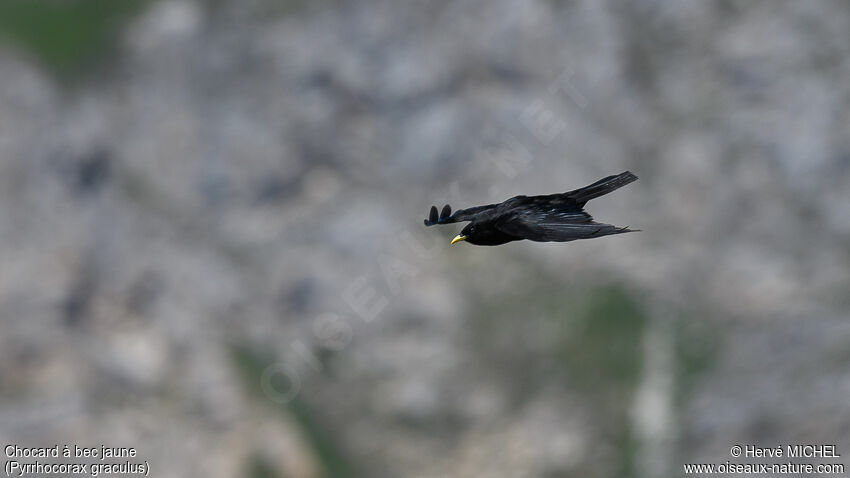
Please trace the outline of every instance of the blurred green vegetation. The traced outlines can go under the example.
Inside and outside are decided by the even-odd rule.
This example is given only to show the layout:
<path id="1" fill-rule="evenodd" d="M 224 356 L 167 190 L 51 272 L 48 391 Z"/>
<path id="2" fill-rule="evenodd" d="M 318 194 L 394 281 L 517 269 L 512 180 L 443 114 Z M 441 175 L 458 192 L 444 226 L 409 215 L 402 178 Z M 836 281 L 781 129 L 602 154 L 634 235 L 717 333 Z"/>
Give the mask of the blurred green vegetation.
<path id="1" fill-rule="evenodd" d="M 472 322 L 471 345 L 484 360 L 513 370 L 503 375 L 517 381 L 503 384 L 514 406 L 519 408 L 529 399 L 555 383 L 583 395 L 592 406 L 591 422 L 597 425 L 598 438 L 611 450 L 609 463 L 615 476 L 632 476 L 635 446 L 628 413 L 642 366 L 642 334 L 648 320 L 640 304 L 622 287 L 612 284 L 575 287 L 553 277 L 531 278 L 518 282 L 530 285 L 493 300 L 482 301 Z M 591 476 L 599 473 L 598 469 L 578 470 Z"/>
<path id="2" fill-rule="evenodd" d="M 572 472 L 589 477 L 608 475 L 634 476 L 639 445 L 630 414 L 645 365 L 645 335 L 650 319 L 649 306 L 640 296 L 621 283 L 575 283 L 527 268 L 520 276 L 511 278 L 511 287 L 495 293 L 491 290 L 466 290 L 474 306 L 466 321 L 465 345 L 473 357 L 468 374 L 495 378 L 512 411 L 519 413 L 523 407 L 555 385 L 581 397 L 600 451 L 606 458 L 607 469 L 600 469 L 592 456 Z M 718 348 L 719 334 L 705 325 L 697 312 L 676 313 L 675 319 L 666 324 L 672 352 L 675 414 L 681 414 L 693 387 L 714 362 L 714 351 Z M 334 424 L 324 423 L 300 396 L 279 409 L 295 419 L 328 477 L 358 476 L 339 439 L 328 433 Z M 261 392 L 259 382 L 263 368 L 274 362 L 271 355 L 236 346 L 232 355 L 247 384 L 264 403 L 274 406 Z M 249 471 L 254 476 L 274 476 L 259 462 L 253 462 Z M 461 431 L 462 422 L 442 429 L 450 442 L 452 433 Z M 458 280 L 462 284 L 475 284 L 471 281 Z M 290 384 L 279 384 L 281 389 L 287 389 Z"/>
<path id="3" fill-rule="evenodd" d="M 719 348 L 721 339 L 720 330 L 704 320 L 698 315 L 685 313 L 680 319 L 673 324 L 673 330 L 675 361 L 676 405 L 681 406 L 689 399 L 693 389 L 700 377 L 709 371 L 716 360 L 716 352 Z"/>
<path id="4" fill-rule="evenodd" d="M 247 466 L 248 472 L 245 474 L 250 478 L 282 478 L 281 476 L 272 464 L 264 457 L 260 455 L 256 455 L 252 457 Z"/>
<path id="5" fill-rule="evenodd" d="M 0 41 L 11 43 L 29 53 L 55 74 L 64 76 L 81 72 L 84 68 L 112 51 L 117 41 L 117 34 L 126 21 L 147 3 L 142 0 L 3 0 L 0 4 Z"/>
<path id="6" fill-rule="evenodd" d="M 616 283 L 579 285 L 565 282 L 559 278 L 543 276 L 537 271 L 525 280 L 515 280 L 514 284 L 528 284 L 496 297 L 479 298 L 475 316 L 470 318 L 469 343 L 485 366 L 507 371 L 500 376 L 509 380 L 502 385 L 516 409 L 545 389 L 557 385 L 578 393 L 590 407 L 591 421 L 596 427 L 597 438 L 611 451 L 608 462 L 615 476 L 633 476 L 637 447 L 629 414 L 644 364 L 644 332 L 649 320 L 645 304 L 625 287 Z M 674 365 L 675 403 L 680 406 L 695 382 L 712 363 L 717 337 L 704 329 L 696 318 L 688 317 L 670 323 Z M 589 468 L 580 470 L 587 477 L 601 473 L 588 462 Z"/>
<path id="7" fill-rule="evenodd" d="M 232 360 L 243 379 L 247 390 L 262 404 L 275 407 L 295 420 L 304 438 L 314 452 L 326 478 L 349 477 L 360 476 L 351 462 L 343 451 L 341 446 L 328 431 L 331 426 L 319 422 L 318 416 L 302 398 L 300 394 L 284 405 L 277 405 L 264 395 L 261 386 L 261 377 L 266 367 L 277 362 L 272 354 L 241 345 L 231 347 Z M 267 462 L 254 460 L 249 465 L 247 476 L 264 477 L 275 476 L 276 471 Z M 287 390 L 292 384 L 272 384 L 277 390 Z"/>

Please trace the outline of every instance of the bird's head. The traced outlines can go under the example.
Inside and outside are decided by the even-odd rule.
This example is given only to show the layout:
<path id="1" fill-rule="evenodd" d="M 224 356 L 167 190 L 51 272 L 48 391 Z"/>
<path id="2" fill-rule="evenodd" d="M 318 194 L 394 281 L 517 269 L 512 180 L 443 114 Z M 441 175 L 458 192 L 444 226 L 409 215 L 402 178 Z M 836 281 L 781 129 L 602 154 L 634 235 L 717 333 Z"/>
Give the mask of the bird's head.
<path id="1" fill-rule="evenodd" d="M 465 241 L 477 245 L 496 245 L 520 239 L 520 238 L 508 235 L 500 231 L 489 221 L 468 223 L 455 238 L 451 242 L 451 245 L 461 241 Z"/>
<path id="2" fill-rule="evenodd" d="M 474 244 L 475 236 L 477 232 L 477 228 L 474 223 L 470 223 L 465 226 L 458 235 L 453 238 L 450 244 L 454 244 L 461 241 L 468 241 Z"/>

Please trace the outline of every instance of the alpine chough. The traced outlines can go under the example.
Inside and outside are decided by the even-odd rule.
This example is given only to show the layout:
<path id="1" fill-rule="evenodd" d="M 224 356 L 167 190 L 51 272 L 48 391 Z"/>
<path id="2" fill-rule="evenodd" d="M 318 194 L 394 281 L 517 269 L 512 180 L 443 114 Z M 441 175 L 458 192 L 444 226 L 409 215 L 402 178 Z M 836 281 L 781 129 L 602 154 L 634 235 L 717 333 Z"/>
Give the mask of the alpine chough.
<path id="1" fill-rule="evenodd" d="M 620 174 L 609 176 L 582 188 L 563 193 L 537 196 L 517 196 L 500 203 L 473 207 L 452 212 L 450 205 L 445 205 L 439 213 L 436 206 L 431 207 L 429 218 L 424 221 L 426 226 L 470 221 L 450 243 L 464 241 L 477 245 L 493 246 L 524 239 L 540 242 L 563 242 L 637 231 L 624 227 L 619 227 L 596 222 L 583 208 L 588 201 L 609 193 L 638 179 L 633 173 L 627 171 Z"/>

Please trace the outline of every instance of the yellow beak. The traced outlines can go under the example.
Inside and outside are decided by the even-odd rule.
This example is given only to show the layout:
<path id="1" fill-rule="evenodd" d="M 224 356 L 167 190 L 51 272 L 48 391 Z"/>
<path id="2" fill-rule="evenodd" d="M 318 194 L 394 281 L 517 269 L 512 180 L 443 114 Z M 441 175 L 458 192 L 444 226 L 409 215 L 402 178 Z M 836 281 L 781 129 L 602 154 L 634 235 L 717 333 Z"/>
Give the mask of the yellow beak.
<path id="1" fill-rule="evenodd" d="M 453 238 L 450 244 L 452 244 L 452 245 L 460 241 L 466 240 L 467 236 L 457 235 L 457 236 Z"/>

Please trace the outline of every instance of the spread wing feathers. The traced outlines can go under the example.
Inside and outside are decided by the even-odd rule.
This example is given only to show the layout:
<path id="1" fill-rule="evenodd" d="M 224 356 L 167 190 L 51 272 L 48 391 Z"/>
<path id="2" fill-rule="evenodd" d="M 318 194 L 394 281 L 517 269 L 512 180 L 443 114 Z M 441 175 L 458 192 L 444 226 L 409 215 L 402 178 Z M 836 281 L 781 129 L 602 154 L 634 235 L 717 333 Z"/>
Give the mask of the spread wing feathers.
<path id="1" fill-rule="evenodd" d="M 472 221 L 482 213 L 489 211 L 496 208 L 497 204 L 492 204 L 464 209 L 458 210 L 452 214 L 450 205 L 446 204 L 439 213 L 436 206 L 431 207 L 428 219 L 424 221 L 425 226 L 431 226 L 437 224 L 443 224 L 454 223 L 464 221 Z"/>
<path id="2" fill-rule="evenodd" d="M 626 185 L 638 179 L 635 175 L 628 171 L 620 174 L 609 176 L 587 186 L 563 194 L 564 197 L 573 200 L 579 205 L 583 205 L 590 200 L 609 193 Z"/>
<path id="3" fill-rule="evenodd" d="M 505 233 L 537 242 L 565 242 L 580 239 L 584 239 L 628 232 L 633 232 L 627 227 L 622 228 L 607 224 L 594 222 L 592 217 L 586 212 L 572 208 L 563 208 L 553 207 L 549 208 L 530 207 L 518 209 L 507 214 L 499 219 L 495 224 L 496 228 Z"/>

